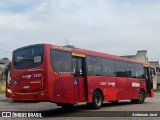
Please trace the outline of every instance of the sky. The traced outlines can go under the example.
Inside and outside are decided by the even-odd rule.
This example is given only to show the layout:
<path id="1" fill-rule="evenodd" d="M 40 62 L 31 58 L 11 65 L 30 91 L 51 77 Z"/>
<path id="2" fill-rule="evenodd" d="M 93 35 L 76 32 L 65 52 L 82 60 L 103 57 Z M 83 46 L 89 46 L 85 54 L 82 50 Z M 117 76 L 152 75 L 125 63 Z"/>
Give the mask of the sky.
<path id="1" fill-rule="evenodd" d="M 69 41 L 69 44 L 73 45 L 79 48 L 82 48 L 121 56 L 126 55 L 135 55 L 138 50 L 147 50 L 149 59 L 154 61 L 159 60 L 160 56 L 160 0 L 0 0 L 0 58 L 5 57 L 11 58 L 13 50 L 20 47 L 33 44 L 42 43 L 48 43 L 61 46 L 65 45 L 65 40 Z"/>

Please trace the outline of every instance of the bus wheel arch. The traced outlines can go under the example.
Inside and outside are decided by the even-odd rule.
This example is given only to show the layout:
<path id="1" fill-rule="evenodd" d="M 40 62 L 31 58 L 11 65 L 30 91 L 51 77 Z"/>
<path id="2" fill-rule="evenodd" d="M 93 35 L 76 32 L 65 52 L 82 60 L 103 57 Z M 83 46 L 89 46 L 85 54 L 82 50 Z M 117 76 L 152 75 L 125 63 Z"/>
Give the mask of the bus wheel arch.
<path id="1" fill-rule="evenodd" d="M 92 97 L 92 103 L 89 104 L 90 107 L 94 109 L 100 109 L 103 104 L 104 99 L 104 95 L 101 89 L 98 88 L 94 90 Z"/>

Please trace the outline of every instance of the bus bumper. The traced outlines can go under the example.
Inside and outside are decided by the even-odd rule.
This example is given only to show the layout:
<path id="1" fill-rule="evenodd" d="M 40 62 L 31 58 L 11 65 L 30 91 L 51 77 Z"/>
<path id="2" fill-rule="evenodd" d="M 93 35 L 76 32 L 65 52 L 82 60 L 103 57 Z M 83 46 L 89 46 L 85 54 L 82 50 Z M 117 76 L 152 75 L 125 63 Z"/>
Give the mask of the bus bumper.
<path id="1" fill-rule="evenodd" d="M 50 101 L 48 99 L 48 95 L 43 92 L 37 92 L 35 93 L 13 93 L 12 95 L 12 99 L 15 101 Z"/>

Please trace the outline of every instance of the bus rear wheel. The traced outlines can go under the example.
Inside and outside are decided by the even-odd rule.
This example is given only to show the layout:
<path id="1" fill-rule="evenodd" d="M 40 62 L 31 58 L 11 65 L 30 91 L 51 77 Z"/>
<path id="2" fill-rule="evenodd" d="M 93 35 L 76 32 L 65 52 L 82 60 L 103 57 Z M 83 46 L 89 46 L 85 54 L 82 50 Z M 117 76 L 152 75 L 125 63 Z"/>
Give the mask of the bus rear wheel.
<path id="1" fill-rule="evenodd" d="M 132 103 L 140 104 L 144 103 L 146 95 L 145 94 L 143 91 L 140 91 L 139 95 L 139 99 L 131 100 Z"/>
<path id="2" fill-rule="evenodd" d="M 93 99 L 92 106 L 93 109 L 100 109 L 103 103 L 103 96 L 101 92 L 99 91 L 95 91 L 93 95 Z"/>

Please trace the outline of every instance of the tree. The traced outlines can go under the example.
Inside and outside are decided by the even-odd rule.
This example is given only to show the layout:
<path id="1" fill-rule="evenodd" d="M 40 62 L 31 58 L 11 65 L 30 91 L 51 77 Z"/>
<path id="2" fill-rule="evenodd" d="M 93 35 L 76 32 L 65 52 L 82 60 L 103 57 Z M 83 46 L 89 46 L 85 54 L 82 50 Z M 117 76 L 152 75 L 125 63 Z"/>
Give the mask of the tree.
<path id="1" fill-rule="evenodd" d="M 1 59 L 3 60 L 10 60 L 6 57 L 5 57 L 3 58 Z"/>

